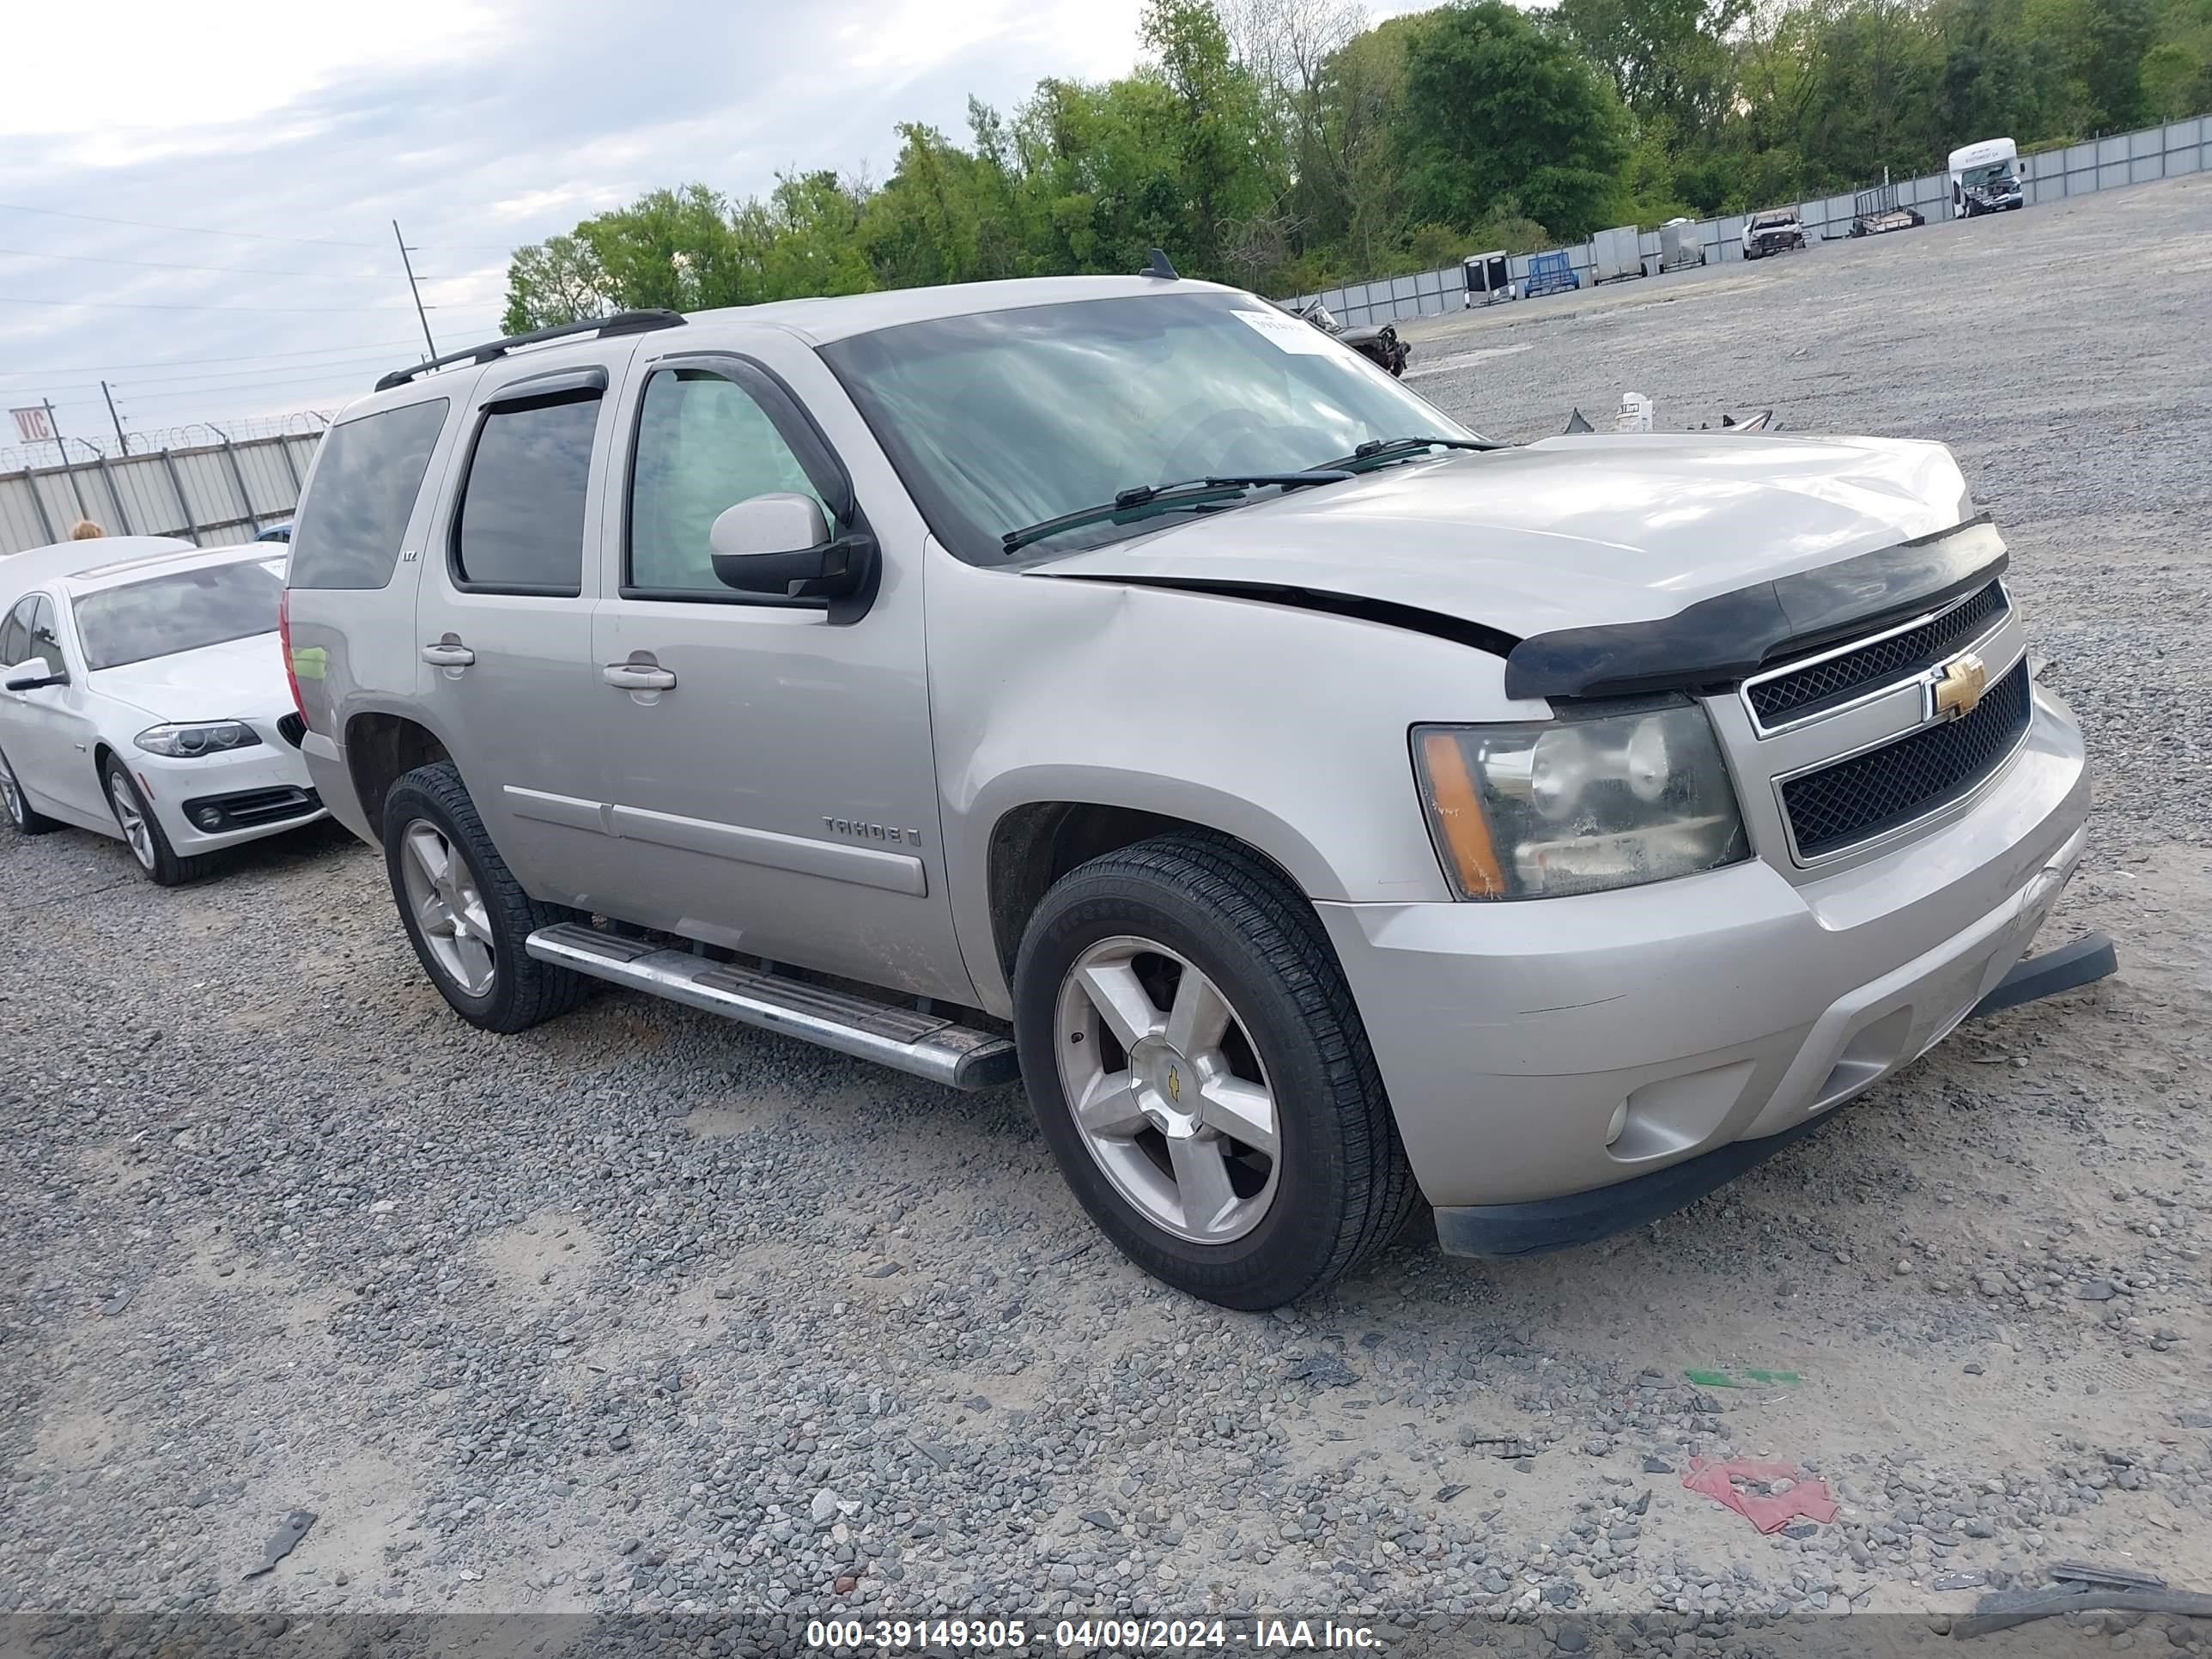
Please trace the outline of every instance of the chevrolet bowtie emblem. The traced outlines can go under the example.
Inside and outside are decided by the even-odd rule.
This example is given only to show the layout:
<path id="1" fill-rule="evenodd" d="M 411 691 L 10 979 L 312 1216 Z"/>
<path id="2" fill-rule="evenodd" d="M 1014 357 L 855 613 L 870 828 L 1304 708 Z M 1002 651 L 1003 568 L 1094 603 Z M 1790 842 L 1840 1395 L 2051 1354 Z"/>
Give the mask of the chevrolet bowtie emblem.
<path id="1" fill-rule="evenodd" d="M 1985 665 L 1978 655 L 1968 652 L 1944 665 L 1933 687 L 1936 714 L 1963 716 L 1972 713 L 1984 696 L 1988 677 Z"/>
<path id="2" fill-rule="evenodd" d="M 1171 1100 L 1179 1103 L 1180 1094 L 1180 1079 L 1177 1069 L 1170 1066 L 1168 1075 L 1168 1086 Z"/>

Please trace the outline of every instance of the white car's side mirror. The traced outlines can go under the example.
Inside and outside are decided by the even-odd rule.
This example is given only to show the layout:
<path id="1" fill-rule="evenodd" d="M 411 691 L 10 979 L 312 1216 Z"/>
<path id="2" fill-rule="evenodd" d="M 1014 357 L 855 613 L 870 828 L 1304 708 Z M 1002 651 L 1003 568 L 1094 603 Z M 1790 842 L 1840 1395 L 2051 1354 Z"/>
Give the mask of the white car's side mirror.
<path id="1" fill-rule="evenodd" d="M 9 669 L 0 685 L 9 691 L 27 691 L 69 683 L 67 674 L 44 658 L 34 658 Z"/>

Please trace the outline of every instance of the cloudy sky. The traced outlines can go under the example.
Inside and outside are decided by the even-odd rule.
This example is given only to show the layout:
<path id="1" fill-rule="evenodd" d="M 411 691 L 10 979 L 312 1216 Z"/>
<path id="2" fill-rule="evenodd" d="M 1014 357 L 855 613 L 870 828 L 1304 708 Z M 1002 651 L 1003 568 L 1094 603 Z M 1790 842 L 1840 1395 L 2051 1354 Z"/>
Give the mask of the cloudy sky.
<path id="1" fill-rule="evenodd" d="M 497 333 L 507 252 L 649 188 L 698 179 L 737 196 L 760 191 L 793 165 L 886 173 L 897 151 L 892 123 L 915 117 L 961 133 L 968 94 L 1007 106 L 1046 75 L 1098 79 L 1133 63 L 1139 0 L 102 0 L 13 6 L 0 68 L 0 409 L 52 399 L 64 432 L 114 443 L 101 379 L 132 432 L 337 406 L 422 345 L 391 231 L 396 217 L 412 247 L 437 343 L 447 349 Z M 16 433 L 0 423 L 0 465 Z M 1409 0 L 1382 0 L 1376 13 L 1413 9 Z"/>

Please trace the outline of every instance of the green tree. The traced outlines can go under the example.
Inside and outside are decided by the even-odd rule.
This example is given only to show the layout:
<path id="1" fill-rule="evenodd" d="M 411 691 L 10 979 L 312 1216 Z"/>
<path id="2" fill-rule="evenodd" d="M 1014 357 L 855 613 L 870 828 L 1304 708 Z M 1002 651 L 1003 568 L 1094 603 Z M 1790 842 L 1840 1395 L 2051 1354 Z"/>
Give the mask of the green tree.
<path id="1" fill-rule="evenodd" d="M 1937 168 L 1956 144 L 2008 134 L 2029 149 L 2212 107 L 2212 0 L 1560 0 L 1552 14 L 1525 13 L 1499 0 L 1465 0 L 1361 28 L 1352 0 L 1146 0 L 1140 25 L 1146 58 L 1109 82 L 1046 79 L 1005 114 L 971 99 L 964 142 L 919 122 L 898 124 L 898 162 L 880 188 L 817 170 L 783 174 L 763 197 L 732 201 L 703 182 L 652 191 L 512 256 L 505 320 L 515 331 L 645 305 L 691 309 L 877 287 L 1138 269 L 1154 245 L 1169 250 L 1181 269 L 1284 295 L 1441 264 L 1480 247 L 1536 247 L 1613 223 L 1745 211 Z"/>
<path id="2" fill-rule="evenodd" d="M 1528 215 L 1567 238 L 1579 239 L 1613 220 L 1624 200 L 1620 169 L 1629 155 L 1628 124 L 1616 96 L 1568 43 L 1545 32 L 1504 0 L 1479 0 L 1448 7 L 1431 16 L 1408 43 L 1404 97 L 1398 121 L 1413 210 L 1419 218 L 1471 227 L 1508 195 Z"/>
<path id="3" fill-rule="evenodd" d="M 509 267 L 502 326 L 510 334 L 602 316 L 620 307 L 620 296 L 601 266 L 591 242 L 580 235 L 563 234 L 514 251 Z"/>
<path id="4" fill-rule="evenodd" d="M 1278 196 L 1279 185 L 1268 167 L 1271 131 L 1257 82 L 1249 70 L 1234 59 L 1222 21 L 1208 0 L 1147 0 L 1139 30 L 1141 42 L 1158 58 L 1158 73 L 1169 97 L 1172 124 L 1166 136 L 1182 233 L 1177 254 L 1200 275 L 1249 275 L 1232 270 L 1230 250 Z"/>
<path id="5" fill-rule="evenodd" d="M 1560 0 L 1553 16 L 1577 46 L 1607 72 L 1622 102 L 1640 118 L 1660 118 L 1684 135 L 1703 134 L 1717 125 L 1727 112 L 1734 92 L 1734 63 L 1728 39 L 1752 10 L 1752 0 Z"/>

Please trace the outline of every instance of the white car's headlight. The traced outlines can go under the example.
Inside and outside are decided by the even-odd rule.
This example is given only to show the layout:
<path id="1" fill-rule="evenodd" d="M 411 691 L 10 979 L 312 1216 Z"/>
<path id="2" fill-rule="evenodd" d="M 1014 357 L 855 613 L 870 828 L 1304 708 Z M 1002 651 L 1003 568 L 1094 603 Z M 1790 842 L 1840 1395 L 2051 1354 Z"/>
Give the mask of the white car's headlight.
<path id="1" fill-rule="evenodd" d="M 1748 856 L 1747 841 L 1717 741 L 1703 708 L 1682 698 L 1650 698 L 1528 724 L 1418 726 L 1413 734 L 1416 769 L 1437 847 L 1455 892 L 1465 899 L 1520 899 L 1588 892 L 1667 879 L 1730 864 Z"/>
<path id="2" fill-rule="evenodd" d="M 241 720 L 157 725 L 138 733 L 134 740 L 137 747 L 152 753 L 175 758 L 195 758 L 258 745 L 262 741 L 252 727 Z"/>

